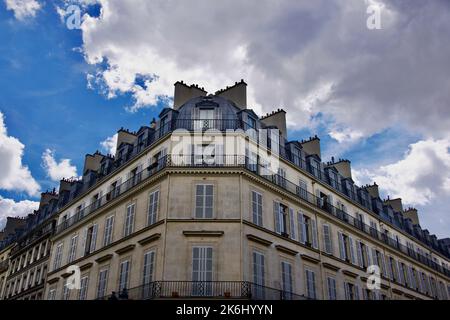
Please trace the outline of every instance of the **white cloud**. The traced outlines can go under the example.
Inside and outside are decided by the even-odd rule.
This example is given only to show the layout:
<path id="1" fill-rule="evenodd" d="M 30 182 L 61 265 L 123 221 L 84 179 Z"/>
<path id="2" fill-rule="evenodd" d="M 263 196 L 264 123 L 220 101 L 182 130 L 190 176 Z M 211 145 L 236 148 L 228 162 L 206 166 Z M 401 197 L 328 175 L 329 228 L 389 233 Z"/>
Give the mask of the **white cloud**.
<path id="1" fill-rule="evenodd" d="M 110 137 L 109 137 L 100 143 L 101 146 L 104 152 L 105 152 L 108 154 L 114 155 L 116 152 L 118 135 L 117 133 Z"/>
<path id="2" fill-rule="evenodd" d="M 370 30 L 366 28 L 367 6 L 375 1 L 348 0 L 287 1 L 251 0 L 246 1 L 232 0 L 225 2 L 194 0 L 187 6 L 175 1 L 153 0 L 100 0 L 102 11 L 100 17 L 84 17 L 82 27 L 84 55 L 89 64 L 99 64 L 99 72 L 88 75 L 90 86 L 96 87 L 110 98 L 130 92 L 136 101 L 131 110 L 154 104 L 161 98 L 166 99 L 173 94 L 173 82 L 182 79 L 189 83 L 197 83 L 212 92 L 243 78 L 249 83 L 249 105 L 261 113 L 282 106 L 289 112 L 289 125 L 296 128 L 316 126 L 318 122 L 310 120 L 320 114 L 322 123 L 331 124 L 329 132 L 336 137 L 336 130 L 345 130 L 343 134 L 337 136 L 340 141 L 349 137 L 345 132 L 349 126 L 359 136 L 366 137 L 392 126 L 400 126 L 434 138 L 449 135 L 450 117 L 444 117 L 450 98 L 450 80 L 446 72 L 449 66 L 450 44 L 439 39 L 447 39 L 450 26 L 449 2 L 440 1 L 424 4 L 407 0 L 389 1 L 376 1 L 382 4 L 382 30 Z M 136 76 L 147 76 L 143 86 L 136 84 Z M 106 68 L 101 69 L 99 62 L 105 62 Z"/>
<path id="3" fill-rule="evenodd" d="M 448 227 L 450 223 L 450 216 L 448 210 L 450 203 L 450 140 L 436 140 L 431 139 L 420 141 L 410 145 L 409 149 L 401 160 L 375 169 L 367 169 L 353 170 L 353 177 L 356 183 L 360 185 L 375 182 L 379 185 L 380 191 L 384 198 L 388 195 L 392 198 L 401 197 L 404 206 L 415 206 L 419 211 L 419 217 L 422 228 L 426 228 L 441 237 L 448 237 Z"/>
<path id="4" fill-rule="evenodd" d="M 424 140 L 410 145 L 409 149 L 404 158 L 394 163 L 382 166 L 377 169 L 371 170 L 366 169 L 362 170 L 354 170 L 355 177 L 355 181 L 361 184 L 369 183 L 375 181 L 386 195 L 393 197 L 401 197 L 404 203 L 412 205 L 427 205 L 440 196 L 449 197 L 450 193 L 449 183 L 450 179 L 450 140 Z"/>
<path id="5" fill-rule="evenodd" d="M 21 20 L 32 17 L 35 17 L 37 11 L 41 9 L 41 5 L 38 1 L 34 0 L 5 0 L 5 2 L 7 10 L 12 10 L 16 19 Z"/>
<path id="6" fill-rule="evenodd" d="M 55 181 L 59 181 L 64 178 L 69 178 L 77 176 L 77 170 L 76 166 L 71 165 L 71 159 L 61 159 L 58 164 L 55 158 L 54 151 L 50 150 L 51 149 L 46 149 L 42 156 L 42 165 L 45 170 L 47 175 L 51 180 Z"/>
<path id="7" fill-rule="evenodd" d="M 22 164 L 22 159 L 24 150 L 24 146 L 17 138 L 9 136 L 8 135 L 6 126 L 4 122 L 4 115 L 0 111 L 0 188 L 10 191 L 22 191 L 27 193 L 31 196 L 35 196 L 39 194 L 40 187 L 39 185 L 32 176 L 28 167 Z"/>
<path id="8" fill-rule="evenodd" d="M 35 210 L 37 210 L 39 206 L 39 202 L 32 201 L 28 200 L 24 200 L 17 202 L 11 199 L 6 199 L 0 196 L 0 231 L 5 225 L 7 217 L 24 217 L 31 213 Z"/>

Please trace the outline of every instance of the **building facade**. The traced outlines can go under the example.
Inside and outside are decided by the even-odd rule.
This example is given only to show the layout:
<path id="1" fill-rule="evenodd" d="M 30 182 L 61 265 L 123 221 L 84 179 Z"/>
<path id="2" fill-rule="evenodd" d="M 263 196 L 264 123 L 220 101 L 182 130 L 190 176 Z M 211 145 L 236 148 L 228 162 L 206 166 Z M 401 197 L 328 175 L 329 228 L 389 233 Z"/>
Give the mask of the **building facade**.
<path id="1" fill-rule="evenodd" d="M 114 292 L 123 299 L 191 298 L 304 299 L 448 299 L 450 288 L 449 253 L 445 243 L 421 228 L 417 210 L 403 207 L 400 199 L 381 199 L 376 185 L 356 186 L 352 180 L 350 162 L 345 160 L 322 162 L 319 138 L 315 137 L 302 141 L 287 141 L 286 112 L 278 110 L 261 118 L 246 106 L 246 83 L 242 81 L 210 96 L 197 85 L 189 86 L 180 81 L 175 84 L 174 108 L 164 108 L 158 119 L 134 132 L 119 129 L 116 155 L 95 154 L 86 156 L 82 180 L 61 182 L 55 219 L 56 225 L 50 236 L 51 245 L 44 299 L 106 299 Z M 23 245 L 21 251 L 13 254 L 15 260 L 25 252 Z M 15 271 L 8 279 L 24 278 Z M 375 279 L 375 289 L 367 284 L 369 279 Z"/>
<path id="2" fill-rule="evenodd" d="M 50 237 L 54 231 L 56 221 L 53 219 L 58 207 L 58 195 L 55 191 L 42 193 L 39 208 L 35 212 L 24 219 L 24 224 L 22 228 L 16 231 L 9 253 L 9 265 L 2 298 L 6 300 L 42 300 L 43 298 L 46 277 L 48 270 L 48 262 L 50 255 L 51 244 Z"/>

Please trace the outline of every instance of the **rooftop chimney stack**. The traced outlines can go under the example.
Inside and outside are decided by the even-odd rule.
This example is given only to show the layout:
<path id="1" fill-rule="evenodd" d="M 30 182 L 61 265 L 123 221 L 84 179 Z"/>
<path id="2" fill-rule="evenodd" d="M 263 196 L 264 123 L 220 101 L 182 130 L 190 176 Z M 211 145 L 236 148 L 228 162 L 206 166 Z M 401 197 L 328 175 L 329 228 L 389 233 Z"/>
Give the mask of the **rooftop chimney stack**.
<path id="1" fill-rule="evenodd" d="M 174 105 L 173 109 L 177 110 L 185 103 L 190 99 L 207 95 L 207 92 L 202 88 L 201 88 L 197 85 L 193 85 L 189 86 L 182 81 L 178 81 L 173 85 L 175 86 L 174 91 Z"/>
<path id="2" fill-rule="evenodd" d="M 227 99 L 230 100 L 235 103 L 238 108 L 242 109 L 246 109 L 247 107 L 247 85 L 242 78 L 241 81 L 236 83 L 232 86 L 225 89 L 220 90 L 215 93 L 216 95 Z"/>
<path id="3" fill-rule="evenodd" d="M 100 164 L 104 156 L 98 152 L 97 152 L 92 155 L 88 154 L 85 157 L 85 162 L 84 164 L 83 175 L 89 170 L 94 171 L 98 171 L 100 167 Z"/>
<path id="4" fill-rule="evenodd" d="M 377 184 L 375 182 L 373 185 L 369 185 L 364 188 L 369 192 L 369 193 L 372 198 L 380 198 L 379 189 Z"/>
<path id="5" fill-rule="evenodd" d="M 277 127 L 280 131 L 281 135 L 286 138 L 287 138 L 286 114 L 286 112 L 282 109 L 278 109 L 278 110 L 272 112 L 272 113 L 268 114 L 261 118 L 261 121 L 267 126 L 273 126 Z"/>
<path id="6" fill-rule="evenodd" d="M 46 205 L 53 199 L 57 199 L 58 197 L 58 195 L 54 189 L 52 191 L 48 191 L 41 193 L 41 197 L 39 206 L 39 210 L 43 208 Z"/>
<path id="7" fill-rule="evenodd" d="M 407 218 L 411 219 L 413 225 L 420 225 L 419 220 L 418 213 L 417 209 L 413 208 L 407 208 L 403 213 L 404 217 Z"/>
<path id="8" fill-rule="evenodd" d="M 338 171 L 341 176 L 345 178 L 349 178 L 352 179 L 351 164 L 352 163 L 348 160 L 340 159 L 339 161 L 333 164 L 333 165 Z"/>
<path id="9" fill-rule="evenodd" d="M 403 212 L 403 207 L 401 198 L 396 198 L 398 199 L 389 199 L 385 201 L 386 204 L 391 206 L 394 210 L 396 212 Z"/>
<path id="10" fill-rule="evenodd" d="M 116 155 L 115 155 L 117 158 L 117 152 L 121 144 L 124 143 L 134 144 L 134 143 L 136 139 L 136 135 L 128 130 L 121 128 L 118 132 L 117 144 L 116 151 Z"/>
<path id="11" fill-rule="evenodd" d="M 305 140 L 300 141 L 300 143 L 304 151 L 309 155 L 317 155 L 320 159 L 321 157 L 321 153 L 320 140 L 317 136 L 311 137 L 309 138 L 311 139 L 304 141 Z"/>

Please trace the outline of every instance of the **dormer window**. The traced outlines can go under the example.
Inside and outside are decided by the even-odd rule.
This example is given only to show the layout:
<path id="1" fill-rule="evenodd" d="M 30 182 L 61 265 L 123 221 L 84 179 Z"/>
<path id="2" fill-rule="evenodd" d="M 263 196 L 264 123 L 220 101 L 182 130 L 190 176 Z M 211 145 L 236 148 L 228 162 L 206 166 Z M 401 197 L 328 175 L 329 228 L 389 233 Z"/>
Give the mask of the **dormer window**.
<path id="1" fill-rule="evenodd" d="M 215 109 L 213 108 L 199 108 L 198 111 L 198 117 L 196 117 L 194 124 L 194 130 L 206 130 L 210 129 L 215 128 L 217 127 L 215 121 Z"/>

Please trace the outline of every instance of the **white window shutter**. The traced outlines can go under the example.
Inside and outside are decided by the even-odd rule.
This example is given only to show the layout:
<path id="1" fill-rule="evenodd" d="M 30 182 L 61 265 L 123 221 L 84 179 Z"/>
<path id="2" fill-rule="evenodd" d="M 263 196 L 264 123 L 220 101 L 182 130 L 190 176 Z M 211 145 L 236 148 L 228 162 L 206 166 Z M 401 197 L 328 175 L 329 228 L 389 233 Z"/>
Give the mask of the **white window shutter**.
<path id="1" fill-rule="evenodd" d="M 365 249 L 367 260 L 367 266 L 370 266 L 372 263 L 371 254 L 370 256 L 370 251 L 367 245 L 366 244 Z"/>
<path id="2" fill-rule="evenodd" d="M 384 254 L 382 253 L 380 253 L 381 258 L 380 265 L 381 263 L 381 267 L 383 271 L 383 275 L 386 277 L 388 277 L 387 272 L 386 264 Z"/>
<path id="3" fill-rule="evenodd" d="M 95 251 L 96 247 L 96 243 L 98 227 L 98 224 L 94 224 L 93 227 L 92 236 L 91 240 L 90 249 L 89 251 L 91 252 Z"/>
<path id="4" fill-rule="evenodd" d="M 299 241 L 303 244 L 305 244 L 306 240 L 306 227 L 303 214 L 300 212 L 298 212 L 298 219 L 299 237 Z"/>
<path id="5" fill-rule="evenodd" d="M 346 260 L 347 257 L 346 256 L 345 245 L 343 235 L 341 232 L 338 232 L 339 244 L 340 257 L 342 260 Z"/>
<path id="6" fill-rule="evenodd" d="M 323 244 L 324 242 L 323 248 L 324 252 L 328 253 L 329 254 L 333 254 L 332 246 L 331 233 L 331 229 L 329 225 L 328 224 L 324 224 L 323 227 Z"/>
<path id="7" fill-rule="evenodd" d="M 350 237 L 348 237 L 349 241 L 349 247 L 351 262 L 352 264 L 356 264 L 355 254 L 354 251 L 354 246 L 353 239 Z"/>
<path id="8" fill-rule="evenodd" d="M 274 210 L 273 210 L 274 215 L 275 231 L 276 233 L 281 234 L 281 224 L 279 212 L 280 212 L 280 206 L 279 202 L 274 201 Z"/>
<path id="9" fill-rule="evenodd" d="M 312 242 L 312 244 L 313 248 L 318 249 L 317 229 L 316 222 L 312 217 L 310 220 L 311 224 Z"/>
<path id="10" fill-rule="evenodd" d="M 359 286 L 357 285 L 354 286 L 355 296 L 355 300 L 359 300 L 360 299 L 359 296 Z"/>
<path id="11" fill-rule="evenodd" d="M 290 235 L 291 239 L 296 239 L 295 224 L 294 210 L 291 208 L 289 208 L 289 212 L 290 230 Z"/>
<path id="12" fill-rule="evenodd" d="M 357 258 L 357 260 L 358 266 L 363 267 L 363 254 L 362 250 L 361 243 L 358 239 L 356 242 Z"/>
<path id="13" fill-rule="evenodd" d="M 86 251 L 86 246 L 87 238 L 88 228 L 86 227 L 85 229 L 84 227 L 82 242 L 81 248 L 82 252 L 81 251 L 81 256 L 85 256 L 84 255 Z"/>

